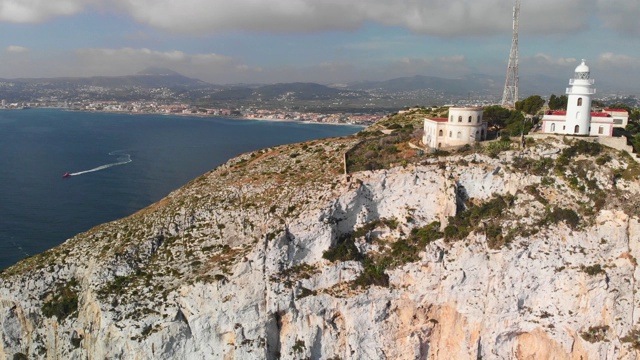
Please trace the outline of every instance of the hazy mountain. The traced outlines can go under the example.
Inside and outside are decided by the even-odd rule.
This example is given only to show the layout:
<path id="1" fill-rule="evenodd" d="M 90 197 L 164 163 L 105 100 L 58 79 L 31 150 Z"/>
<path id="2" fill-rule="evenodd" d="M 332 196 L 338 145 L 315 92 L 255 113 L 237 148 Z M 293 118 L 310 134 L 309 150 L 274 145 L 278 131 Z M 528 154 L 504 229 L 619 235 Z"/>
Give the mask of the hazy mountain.
<path id="1" fill-rule="evenodd" d="M 42 86 L 51 87 L 71 88 L 81 86 L 93 86 L 111 88 L 119 88 L 134 87 L 153 88 L 166 87 L 170 88 L 177 87 L 197 88 L 208 87 L 218 87 L 200 80 L 187 77 L 169 69 L 155 68 L 148 68 L 136 74 L 124 76 L 105 76 L 83 77 L 38 78 L 27 78 L 4 80 L 8 82 L 30 84 L 37 84 Z"/>

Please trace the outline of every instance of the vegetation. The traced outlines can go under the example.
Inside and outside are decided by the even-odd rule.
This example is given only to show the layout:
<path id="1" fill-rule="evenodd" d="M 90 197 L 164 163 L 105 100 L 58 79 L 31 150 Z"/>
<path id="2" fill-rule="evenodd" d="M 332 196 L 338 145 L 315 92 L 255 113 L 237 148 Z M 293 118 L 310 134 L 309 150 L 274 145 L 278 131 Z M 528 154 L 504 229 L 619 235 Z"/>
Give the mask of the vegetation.
<path id="1" fill-rule="evenodd" d="M 554 94 L 552 94 L 549 99 L 548 102 L 548 106 L 550 110 L 557 110 L 566 109 L 568 100 L 568 97 L 565 95 L 557 96 Z"/>
<path id="2" fill-rule="evenodd" d="M 606 272 L 602 268 L 600 264 L 593 264 L 595 265 L 587 266 L 583 266 L 582 265 L 581 270 L 591 276 L 595 276 L 601 274 L 606 274 Z"/>
<path id="3" fill-rule="evenodd" d="M 585 340 L 591 343 L 600 342 L 606 340 L 606 336 L 610 326 L 606 326 L 601 326 L 589 327 L 588 330 L 581 333 L 581 337 Z"/>
<path id="4" fill-rule="evenodd" d="M 497 157 L 499 153 L 509 150 L 511 147 L 511 142 L 509 138 L 504 136 L 501 140 L 493 142 L 488 143 L 484 150 L 490 157 L 495 158 Z"/>
<path id="5" fill-rule="evenodd" d="M 548 175 L 550 171 L 554 167 L 554 163 L 553 159 L 549 158 L 534 159 L 527 157 L 515 157 L 511 164 L 512 167 L 524 173 L 533 175 L 542 176 Z"/>
<path id="6" fill-rule="evenodd" d="M 632 348 L 638 350 L 640 350 L 640 330 L 638 329 L 633 329 L 625 336 L 620 339 L 621 341 L 626 343 L 630 343 Z"/>
<path id="7" fill-rule="evenodd" d="M 419 143 L 419 138 L 418 133 L 414 133 L 413 125 L 409 124 L 396 129 L 393 134 L 374 137 L 369 137 L 363 140 L 346 154 L 347 160 L 347 172 L 354 172 L 368 170 L 386 169 L 395 165 L 399 165 L 417 157 L 421 152 L 409 146 L 408 143 L 413 139 L 415 143 Z"/>
<path id="8" fill-rule="evenodd" d="M 526 121 L 521 110 L 513 110 L 507 109 L 499 105 L 493 105 L 484 108 L 483 119 L 488 121 L 488 127 L 498 130 L 503 134 L 510 135 L 519 135 L 524 131 L 525 135 L 533 126 L 530 121 Z"/>
<path id="9" fill-rule="evenodd" d="M 501 241 L 502 232 L 498 220 L 504 216 L 507 209 L 513 205 L 515 197 L 511 195 L 497 195 L 492 199 L 479 205 L 472 204 L 465 210 L 457 214 L 453 217 L 449 217 L 449 223 L 444 232 L 445 240 L 450 241 L 460 240 L 467 237 L 471 231 L 479 230 L 484 222 L 488 222 L 485 228 L 485 232 L 491 247 L 497 248 L 505 244 Z"/>
<path id="10" fill-rule="evenodd" d="M 44 295 L 49 299 L 45 301 L 42 306 L 42 311 L 43 315 L 50 318 L 55 316 L 60 322 L 76 312 L 78 308 L 78 283 L 74 277 L 67 282 L 62 284 L 58 284 L 53 292 Z"/>
<path id="11" fill-rule="evenodd" d="M 542 107 L 545 103 L 545 100 L 538 95 L 534 95 L 520 101 L 516 101 L 515 108 L 517 111 L 521 111 L 527 114 L 533 115 L 537 113 Z"/>
<path id="12" fill-rule="evenodd" d="M 538 223 L 540 226 L 552 224 L 556 224 L 564 221 L 566 225 L 572 229 L 576 229 L 580 223 L 580 219 L 578 215 L 574 210 L 570 209 L 558 208 L 554 208 L 553 210 L 549 211 L 545 217 Z"/>
<path id="13" fill-rule="evenodd" d="M 388 243 L 383 241 L 378 252 L 362 254 L 355 245 L 355 239 L 365 237 L 367 241 L 372 241 L 369 233 L 379 226 L 385 226 L 392 229 L 399 225 L 395 220 L 381 219 L 367 224 L 351 233 L 341 236 L 336 246 L 324 251 L 323 257 L 331 261 L 360 261 L 363 266 L 363 271 L 355 281 L 353 285 L 364 287 L 372 285 L 389 286 L 388 277 L 385 271 L 419 259 L 419 253 L 431 242 L 441 238 L 443 234 L 439 231 L 440 223 L 434 222 L 425 226 L 412 229 L 408 237 L 404 237 Z"/>

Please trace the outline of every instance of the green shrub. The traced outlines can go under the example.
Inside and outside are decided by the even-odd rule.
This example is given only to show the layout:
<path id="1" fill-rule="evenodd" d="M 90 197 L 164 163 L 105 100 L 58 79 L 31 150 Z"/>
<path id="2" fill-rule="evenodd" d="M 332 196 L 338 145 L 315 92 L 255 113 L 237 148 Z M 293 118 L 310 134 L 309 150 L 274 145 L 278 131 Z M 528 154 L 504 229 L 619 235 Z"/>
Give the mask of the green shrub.
<path id="1" fill-rule="evenodd" d="M 357 286 L 365 286 L 375 285 L 385 287 L 389 287 L 389 276 L 385 273 L 386 267 L 384 263 L 377 263 L 370 258 L 365 256 L 363 263 L 363 271 L 353 283 Z"/>
<path id="2" fill-rule="evenodd" d="M 601 165 L 603 165 L 607 163 L 612 159 L 610 155 L 608 154 L 604 154 L 595 159 L 596 164 Z"/>
<path id="3" fill-rule="evenodd" d="M 638 350 L 640 350 L 640 330 L 636 329 L 633 329 L 625 336 L 620 339 L 621 341 L 626 343 L 630 343 L 632 348 Z"/>
<path id="4" fill-rule="evenodd" d="M 579 216 L 575 211 L 571 209 L 556 208 L 548 213 L 545 219 L 545 223 L 552 223 L 556 224 L 563 221 L 567 224 L 566 225 L 572 229 L 576 229 L 579 224 L 580 220 Z"/>
<path id="5" fill-rule="evenodd" d="M 606 274 L 606 272 L 602 268 L 600 264 L 593 264 L 595 265 L 588 266 L 584 266 L 580 269 L 584 272 L 591 276 L 595 276 L 601 274 Z"/>
<path id="6" fill-rule="evenodd" d="M 42 310 L 43 315 L 50 318 L 55 316 L 60 322 L 77 311 L 78 307 L 78 293 L 77 289 L 78 284 L 74 277 L 65 284 L 58 284 L 54 292 L 46 295 L 50 296 L 49 300 L 43 303 Z"/>
<path id="7" fill-rule="evenodd" d="M 510 141 L 499 140 L 501 141 L 494 142 L 490 142 L 485 148 L 485 152 L 491 157 L 495 158 L 501 152 L 509 150 L 511 145 Z"/>
<path id="8" fill-rule="evenodd" d="M 591 327 L 586 331 L 581 333 L 581 337 L 585 340 L 591 343 L 600 342 L 606 340 L 606 336 L 610 326 L 604 326 L 599 326 Z"/>
<path id="9" fill-rule="evenodd" d="M 350 232 L 341 236 L 337 241 L 337 245 L 323 252 L 323 258 L 324 258 L 332 262 L 339 261 L 360 261 L 364 258 L 355 245 L 354 238 Z"/>

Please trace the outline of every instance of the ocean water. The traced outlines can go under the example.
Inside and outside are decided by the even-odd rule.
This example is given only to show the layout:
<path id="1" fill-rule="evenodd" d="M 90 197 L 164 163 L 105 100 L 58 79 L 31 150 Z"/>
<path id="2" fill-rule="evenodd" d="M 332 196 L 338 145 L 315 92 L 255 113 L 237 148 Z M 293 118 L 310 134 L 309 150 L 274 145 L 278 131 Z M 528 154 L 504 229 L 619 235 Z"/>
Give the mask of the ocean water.
<path id="1" fill-rule="evenodd" d="M 79 233 L 99 224 L 126 216 L 161 199 L 173 190 L 241 153 L 281 144 L 352 134 L 361 129 L 354 126 L 344 126 L 176 116 L 73 112 L 56 109 L 31 109 L 27 110 L 0 110 L 0 269 L 11 265 L 22 258 L 44 251 Z M 73 176 L 65 178 L 61 176 L 67 172 Z"/>

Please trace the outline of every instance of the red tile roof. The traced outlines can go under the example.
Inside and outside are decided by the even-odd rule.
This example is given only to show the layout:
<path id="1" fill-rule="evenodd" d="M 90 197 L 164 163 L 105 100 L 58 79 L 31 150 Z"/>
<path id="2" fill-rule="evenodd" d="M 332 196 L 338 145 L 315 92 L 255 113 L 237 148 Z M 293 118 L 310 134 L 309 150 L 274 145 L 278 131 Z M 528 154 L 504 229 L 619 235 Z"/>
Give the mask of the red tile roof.
<path id="1" fill-rule="evenodd" d="M 448 118 L 429 118 L 429 120 L 431 120 L 437 122 L 448 122 Z"/>
<path id="2" fill-rule="evenodd" d="M 626 114 L 627 110 L 619 108 L 606 108 L 603 110 L 610 112 L 625 112 Z"/>

